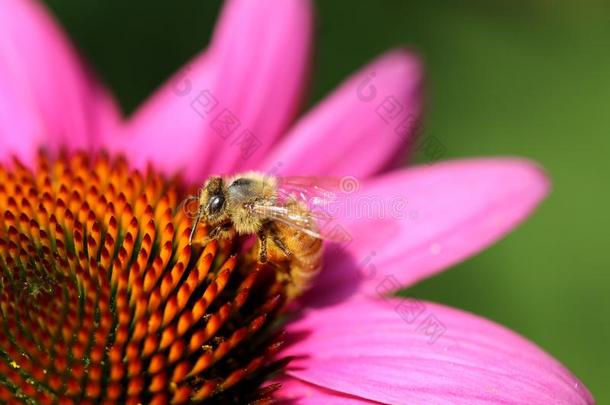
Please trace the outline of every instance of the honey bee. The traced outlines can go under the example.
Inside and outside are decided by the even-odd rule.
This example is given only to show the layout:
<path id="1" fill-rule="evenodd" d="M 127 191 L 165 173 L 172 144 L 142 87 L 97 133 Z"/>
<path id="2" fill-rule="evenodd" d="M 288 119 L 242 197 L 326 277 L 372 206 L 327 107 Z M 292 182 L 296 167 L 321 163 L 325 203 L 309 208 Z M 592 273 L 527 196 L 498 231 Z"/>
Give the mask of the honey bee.
<path id="1" fill-rule="evenodd" d="M 321 269 L 323 252 L 323 240 L 343 241 L 346 236 L 328 231 L 319 223 L 323 219 L 327 221 L 333 220 L 325 211 L 314 209 L 322 206 L 333 198 L 336 182 L 331 179 L 319 180 L 307 177 L 296 177 L 290 178 L 267 176 L 257 172 L 249 172 L 229 177 L 216 176 L 209 178 L 201 189 L 198 200 L 198 211 L 192 227 L 189 241 L 192 243 L 199 221 L 203 221 L 209 228 L 207 240 L 231 239 L 237 235 L 257 235 L 257 258 L 259 262 L 286 263 L 288 269 L 288 295 L 291 299 L 306 290 Z"/>

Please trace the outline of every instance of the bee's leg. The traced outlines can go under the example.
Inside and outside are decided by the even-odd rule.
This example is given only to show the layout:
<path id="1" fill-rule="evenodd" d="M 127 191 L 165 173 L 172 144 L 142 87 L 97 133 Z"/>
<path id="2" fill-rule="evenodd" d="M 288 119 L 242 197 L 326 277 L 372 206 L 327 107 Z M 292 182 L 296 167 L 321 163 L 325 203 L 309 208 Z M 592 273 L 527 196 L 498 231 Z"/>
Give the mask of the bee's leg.
<path id="1" fill-rule="evenodd" d="M 275 228 L 270 226 L 269 233 L 271 236 L 271 238 L 274 243 L 282 252 L 285 256 L 290 256 L 291 252 L 287 247 L 283 241 L 279 236 Z"/>
<path id="2" fill-rule="evenodd" d="M 261 263 L 266 263 L 268 258 L 267 255 L 267 244 L 268 230 L 263 227 L 263 229 L 259 232 L 257 234 L 258 241 L 259 245 L 259 249 L 258 260 Z"/>
<path id="3" fill-rule="evenodd" d="M 229 239 L 234 236 L 234 230 L 231 222 L 225 222 L 215 227 L 209 232 L 208 239 L 210 240 Z"/>

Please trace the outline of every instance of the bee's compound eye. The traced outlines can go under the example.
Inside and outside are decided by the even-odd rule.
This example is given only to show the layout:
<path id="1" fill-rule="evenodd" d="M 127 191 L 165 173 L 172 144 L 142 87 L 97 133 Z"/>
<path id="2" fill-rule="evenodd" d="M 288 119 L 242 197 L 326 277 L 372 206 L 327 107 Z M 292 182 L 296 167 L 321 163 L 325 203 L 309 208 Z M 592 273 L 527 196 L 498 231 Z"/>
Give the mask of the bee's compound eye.
<path id="1" fill-rule="evenodd" d="M 224 197 L 221 195 L 215 195 L 210 198 L 208 206 L 208 212 L 214 214 L 214 213 L 218 213 L 222 208 L 224 204 Z"/>

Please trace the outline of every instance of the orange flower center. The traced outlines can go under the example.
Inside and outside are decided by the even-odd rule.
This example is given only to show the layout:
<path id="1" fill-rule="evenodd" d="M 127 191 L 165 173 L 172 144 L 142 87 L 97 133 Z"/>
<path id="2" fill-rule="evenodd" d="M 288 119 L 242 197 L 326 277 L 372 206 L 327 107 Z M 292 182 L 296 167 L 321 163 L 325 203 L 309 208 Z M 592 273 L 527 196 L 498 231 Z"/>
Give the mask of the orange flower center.
<path id="1" fill-rule="evenodd" d="M 180 205 L 185 189 L 179 180 L 167 180 L 150 168 L 145 174 L 132 170 L 124 160 L 78 153 L 51 161 L 41 153 L 35 171 L 16 163 L 0 168 L 0 403 L 116 403 L 139 404 L 187 403 L 204 401 L 244 403 L 267 400 L 276 387 L 259 388 L 282 363 L 272 360 L 279 348 L 276 318 L 284 301 L 285 288 L 268 275 L 271 269 L 255 265 L 239 253 L 240 241 L 233 241 L 221 246 L 213 242 L 204 247 L 188 244 L 191 221 Z M 198 229 L 198 241 L 205 235 L 206 227 Z"/>

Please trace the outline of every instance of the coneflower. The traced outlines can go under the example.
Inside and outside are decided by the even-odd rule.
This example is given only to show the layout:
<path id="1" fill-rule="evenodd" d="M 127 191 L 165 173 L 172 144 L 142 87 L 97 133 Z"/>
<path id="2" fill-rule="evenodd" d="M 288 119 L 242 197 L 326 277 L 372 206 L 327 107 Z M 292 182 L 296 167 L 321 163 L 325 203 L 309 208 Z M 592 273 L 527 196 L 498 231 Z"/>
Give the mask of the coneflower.
<path id="1" fill-rule="evenodd" d="M 121 119 L 111 97 L 87 70 L 45 10 L 35 0 L 1 0 L 0 9 L 0 211 L 2 286 L 0 348 L 0 400 L 11 404 L 62 403 L 238 403 L 279 401 L 300 404 L 477 404 L 482 403 L 591 404 L 595 401 L 584 385 L 556 360 L 518 334 L 472 314 L 422 300 L 392 297 L 392 293 L 439 272 L 487 247 L 526 218 L 546 195 L 550 186 L 544 173 L 532 162 L 514 158 L 468 159 L 393 170 L 409 148 L 422 111 L 422 65 L 414 54 L 400 49 L 380 57 L 349 78 L 329 98 L 297 120 L 312 46 L 312 6 L 309 0 L 228 0 L 208 49 L 168 82 L 128 120 Z M 350 206 L 333 219 L 351 242 L 326 250 L 321 272 L 305 295 L 288 303 L 271 267 L 259 267 L 239 240 L 188 247 L 189 220 L 181 202 L 211 175 L 231 175 L 251 170 L 283 176 L 331 176 L 350 180 Z M 353 212 L 373 202 L 384 211 Z M 431 147 L 429 159 L 437 160 L 438 148 Z"/>

